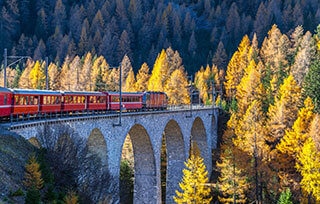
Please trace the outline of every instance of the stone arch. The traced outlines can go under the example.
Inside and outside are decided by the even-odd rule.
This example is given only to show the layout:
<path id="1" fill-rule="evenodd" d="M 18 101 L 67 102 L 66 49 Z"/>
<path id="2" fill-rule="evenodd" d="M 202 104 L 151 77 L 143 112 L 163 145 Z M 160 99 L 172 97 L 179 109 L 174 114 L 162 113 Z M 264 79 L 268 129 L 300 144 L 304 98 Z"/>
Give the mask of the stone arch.
<path id="1" fill-rule="evenodd" d="M 153 203 L 155 198 L 157 197 L 157 187 L 156 168 L 154 152 L 150 138 L 146 130 L 143 126 L 137 124 L 132 127 L 128 133 L 130 136 L 132 143 L 133 150 L 134 156 L 134 203 Z"/>
<path id="2" fill-rule="evenodd" d="M 206 165 L 208 164 L 208 160 L 210 153 L 208 144 L 207 139 L 206 130 L 203 122 L 201 118 L 200 117 L 196 117 L 193 123 L 191 130 L 190 144 L 195 141 L 198 146 L 201 153 L 202 158 L 204 159 Z M 191 149 L 191 144 L 190 147 Z"/>
<path id="3" fill-rule="evenodd" d="M 92 130 L 88 138 L 86 145 L 88 152 L 87 151 L 87 156 L 97 156 L 101 161 L 102 166 L 107 166 L 107 148 L 105 139 L 101 131 L 97 128 L 96 128 Z"/>
<path id="4" fill-rule="evenodd" d="M 179 182 L 181 182 L 182 174 L 182 170 L 184 169 L 185 153 L 185 148 L 184 144 L 183 135 L 180 127 L 176 121 L 170 120 L 167 124 L 165 128 L 163 137 L 165 137 L 166 147 L 166 158 L 167 162 L 166 173 L 166 203 L 173 203 L 173 197 L 175 194 L 175 190 L 178 190 L 179 186 Z"/>

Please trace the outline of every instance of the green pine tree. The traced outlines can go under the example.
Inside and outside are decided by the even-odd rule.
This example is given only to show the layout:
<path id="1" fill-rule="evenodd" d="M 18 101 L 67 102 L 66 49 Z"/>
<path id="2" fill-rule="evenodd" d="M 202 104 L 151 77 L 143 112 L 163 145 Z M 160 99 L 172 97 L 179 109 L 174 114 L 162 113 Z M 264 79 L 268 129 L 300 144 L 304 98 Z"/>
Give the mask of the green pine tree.
<path id="1" fill-rule="evenodd" d="M 304 84 L 303 86 L 304 90 L 304 94 L 312 99 L 315 106 L 315 108 L 316 112 L 320 113 L 320 58 L 318 58 L 312 63 L 308 72 L 304 80 Z"/>
<path id="2" fill-rule="evenodd" d="M 292 194 L 289 188 L 286 189 L 286 190 L 282 192 L 278 201 L 277 204 L 291 204 L 294 203 L 290 200 L 292 200 L 291 196 L 292 198 Z"/>

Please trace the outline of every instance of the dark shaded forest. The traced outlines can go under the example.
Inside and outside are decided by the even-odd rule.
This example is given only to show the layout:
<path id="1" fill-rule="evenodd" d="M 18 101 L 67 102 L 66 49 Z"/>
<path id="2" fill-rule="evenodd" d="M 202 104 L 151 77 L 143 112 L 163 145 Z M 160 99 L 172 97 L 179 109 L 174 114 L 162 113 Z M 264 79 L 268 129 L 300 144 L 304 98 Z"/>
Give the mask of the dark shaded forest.
<path id="1" fill-rule="evenodd" d="M 94 55 L 104 56 L 110 65 L 117 66 L 125 54 L 129 57 L 136 73 L 144 61 L 150 66 L 152 66 L 159 52 L 169 47 L 179 52 L 184 64 L 185 69 L 191 74 L 195 73 L 200 67 L 209 64 L 214 64 L 221 68 L 226 68 L 228 62 L 244 35 L 248 35 L 251 39 L 255 32 L 260 45 L 274 23 L 283 33 L 289 35 L 297 25 L 302 25 L 305 30 L 314 31 L 320 22 L 320 10 L 317 0 L 255 0 L 251 1 L 239 0 L 162 0 L 158 1 L 150 0 L 119 0 L 113 1 L 83 0 L 0 0 L 1 9 L 0 24 L 1 31 L 0 40 L 0 50 L 8 49 L 8 55 L 17 56 L 31 56 L 35 61 L 48 57 L 51 62 L 62 64 L 66 57 L 83 56 L 86 52 L 90 52 Z M 3 54 L 0 58 L 3 61 Z"/>

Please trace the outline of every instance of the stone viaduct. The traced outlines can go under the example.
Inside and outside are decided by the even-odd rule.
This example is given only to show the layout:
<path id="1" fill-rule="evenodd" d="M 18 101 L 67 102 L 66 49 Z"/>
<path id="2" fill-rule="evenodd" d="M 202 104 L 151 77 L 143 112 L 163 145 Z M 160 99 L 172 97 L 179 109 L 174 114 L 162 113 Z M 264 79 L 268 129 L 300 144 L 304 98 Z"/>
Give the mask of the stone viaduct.
<path id="1" fill-rule="evenodd" d="M 105 166 L 118 182 L 116 185 L 119 191 L 119 184 L 120 164 L 123 145 L 127 135 L 129 135 L 132 143 L 134 158 L 134 203 L 161 203 L 161 194 L 166 193 L 166 203 L 173 203 L 173 198 L 175 191 L 179 189 L 179 183 L 183 175 L 184 163 L 188 158 L 191 141 L 195 141 L 201 150 L 201 154 L 204 159 L 208 172 L 212 171 L 212 157 L 211 150 L 217 147 L 217 124 L 219 109 L 205 108 L 201 109 L 185 110 L 179 110 L 159 112 L 123 113 L 120 121 L 118 115 L 112 116 L 114 117 L 99 115 L 88 117 L 78 117 L 62 119 L 53 119 L 42 121 L 25 122 L 11 125 L 8 129 L 22 136 L 27 139 L 38 137 L 39 130 L 49 127 L 53 131 L 57 131 L 61 124 L 70 128 L 85 139 L 87 147 L 93 152 L 98 154 Z M 164 137 L 166 145 L 167 160 L 166 179 L 166 192 L 161 192 L 161 150 L 163 138 Z M 119 203 L 119 198 L 114 202 Z M 119 123 L 121 121 L 121 125 L 113 125 Z"/>

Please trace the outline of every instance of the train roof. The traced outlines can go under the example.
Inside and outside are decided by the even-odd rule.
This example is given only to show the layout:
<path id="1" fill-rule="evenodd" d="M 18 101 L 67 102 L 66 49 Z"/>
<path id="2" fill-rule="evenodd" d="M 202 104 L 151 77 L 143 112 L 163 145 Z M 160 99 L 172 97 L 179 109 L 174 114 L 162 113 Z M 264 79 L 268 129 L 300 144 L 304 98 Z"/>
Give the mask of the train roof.
<path id="1" fill-rule="evenodd" d="M 165 92 L 161 91 L 146 91 L 143 93 L 156 93 L 165 94 Z"/>
<path id="2" fill-rule="evenodd" d="M 104 93 L 100 92 L 94 92 L 80 91 L 61 91 L 62 94 L 67 94 L 82 95 L 80 94 L 85 95 L 105 95 Z"/>
<path id="3" fill-rule="evenodd" d="M 140 92 L 121 92 L 122 95 L 141 95 L 144 93 Z M 112 92 L 108 91 L 106 92 L 102 92 L 110 95 L 118 95 L 121 93 L 119 92 Z"/>
<path id="4" fill-rule="evenodd" d="M 10 92 L 11 94 L 12 91 L 10 89 L 6 88 L 0 86 L 0 92 Z"/>
<path id="5" fill-rule="evenodd" d="M 46 90 L 39 90 L 23 89 L 12 89 L 12 92 L 16 94 L 28 94 L 43 95 L 60 95 L 62 94 L 58 91 Z"/>

